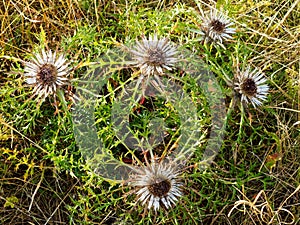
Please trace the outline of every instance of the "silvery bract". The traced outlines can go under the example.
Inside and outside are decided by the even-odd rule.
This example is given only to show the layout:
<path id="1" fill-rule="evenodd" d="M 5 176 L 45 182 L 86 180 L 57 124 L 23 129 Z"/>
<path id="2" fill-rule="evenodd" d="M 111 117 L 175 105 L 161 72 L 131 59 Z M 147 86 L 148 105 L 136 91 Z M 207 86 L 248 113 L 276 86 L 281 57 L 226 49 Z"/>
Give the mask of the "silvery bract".
<path id="1" fill-rule="evenodd" d="M 157 34 L 152 35 L 154 36 L 149 36 L 149 40 L 144 35 L 141 40 L 136 42 L 135 47 L 134 45 L 130 51 L 132 55 L 133 64 L 140 68 L 142 74 L 147 75 L 162 74 L 164 69 L 171 70 L 174 65 L 178 60 L 178 53 L 177 48 L 173 46 L 171 42 L 166 38 L 158 39 Z"/>
<path id="2" fill-rule="evenodd" d="M 34 86 L 33 93 L 39 97 L 45 98 L 49 95 L 55 95 L 57 90 L 62 86 L 68 83 L 69 79 L 67 77 L 70 71 L 68 67 L 69 65 L 63 55 L 61 55 L 56 59 L 56 52 L 52 53 L 51 50 L 46 53 L 44 48 L 41 53 L 38 53 L 34 55 L 31 61 L 25 63 L 24 74 L 27 83 Z"/>
<path id="3" fill-rule="evenodd" d="M 229 20 L 223 13 L 219 12 L 215 9 L 211 10 L 209 14 L 205 16 L 202 17 L 202 21 L 201 30 L 197 31 L 196 32 L 202 35 L 204 40 L 207 42 L 211 41 L 216 42 L 216 43 L 221 45 L 224 40 L 232 39 L 231 35 L 235 33 L 237 29 L 230 27 L 234 25 L 234 23 Z"/>
<path id="4" fill-rule="evenodd" d="M 175 163 L 169 162 L 158 162 L 153 160 L 145 166 L 134 169 L 134 173 L 130 185 L 139 189 L 136 194 L 139 196 L 138 201 L 141 201 L 143 205 L 147 203 L 148 205 L 148 209 L 154 208 L 155 211 L 159 209 L 161 205 L 168 209 L 175 203 L 182 194 L 180 190 L 182 185 L 179 181 L 179 176 L 180 174 Z"/>
<path id="5" fill-rule="evenodd" d="M 254 107 L 262 105 L 262 101 L 266 100 L 266 97 L 268 93 L 269 88 L 267 84 L 265 84 L 267 80 L 263 77 L 264 75 L 256 69 L 255 70 L 251 72 L 249 66 L 245 71 L 239 72 L 236 77 L 236 79 L 234 83 L 234 88 L 240 95 L 241 93 L 241 101 L 247 103 L 251 102 Z"/>

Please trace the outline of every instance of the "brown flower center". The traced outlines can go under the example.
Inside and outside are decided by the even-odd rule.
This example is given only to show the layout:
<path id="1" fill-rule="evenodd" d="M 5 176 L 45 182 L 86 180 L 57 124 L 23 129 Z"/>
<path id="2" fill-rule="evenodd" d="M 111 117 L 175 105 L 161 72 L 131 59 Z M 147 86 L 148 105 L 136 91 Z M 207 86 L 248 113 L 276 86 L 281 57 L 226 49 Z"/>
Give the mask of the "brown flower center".
<path id="1" fill-rule="evenodd" d="M 40 83 L 45 84 L 50 84 L 55 83 L 55 82 L 57 78 L 57 70 L 55 66 L 51 64 L 45 64 L 41 66 L 39 71 L 37 75 L 37 78 Z"/>
<path id="2" fill-rule="evenodd" d="M 225 28 L 225 24 L 221 22 L 218 20 L 213 20 L 210 24 L 210 25 L 213 29 L 215 31 L 219 33 L 223 33 Z"/>
<path id="3" fill-rule="evenodd" d="M 171 184 L 169 180 L 165 179 L 161 178 L 163 179 L 158 179 L 150 185 L 149 186 L 148 188 L 150 193 L 155 196 L 160 197 L 166 196 L 170 190 L 171 188 Z"/>
<path id="4" fill-rule="evenodd" d="M 245 94 L 249 96 L 254 96 L 256 94 L 257 90 L 257 86 L 254 80 L 252 79 L 247 78 L 243 83 L 242 82 L 241 88 L 244 93 Z"/>
<path id="5" fill-rule="evenodd" d="M 146 61 L 148 65 L 156 66 L 164 64 L 164 56 L 163 52 L 159 49 L 149 49 L 147 53 L 147 56 Z"/>

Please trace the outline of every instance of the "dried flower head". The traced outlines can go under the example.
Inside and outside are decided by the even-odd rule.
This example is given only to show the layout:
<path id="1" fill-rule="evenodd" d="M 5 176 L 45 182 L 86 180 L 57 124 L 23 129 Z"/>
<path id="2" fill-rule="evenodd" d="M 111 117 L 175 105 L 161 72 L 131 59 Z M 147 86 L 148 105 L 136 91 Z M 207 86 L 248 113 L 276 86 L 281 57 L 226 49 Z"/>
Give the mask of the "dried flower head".
<path id="1" fill-rule="evenodd" d="M 35 54 L 31 61 L 25 63 L 24 75 L 27 83 L 34 86 L 33 93 L 39 97 L 45 98 L 49 95 L 55 95 L 57 90 L 62 86 L 68 83 L 69 79 L 67 77 L 70 71 L 68 67 L 69 65 L 63 55 L 61 55 L 56 59 L 56 52 L 52 53 L 51 50 L 46 53 L 44 48 L 41 53 Z"/>
<path id="2" fill-rule="evenodd" d="M 132 53 L 132 57 L 135 65 L 139 67 L 142 73 L 146 75 L 161 74 L 163 73 L 163 69 L 171 70 L 174 65 L 178 60 L 178 52 L 176 47 L 172 45 L 172 43 L 166 38 L 158 39 L 157 34 L 152 35 L 154 36 L 149 36 L 148 40 L 144 35 L 141 40 L 136 42 L 136 44 L 130 52 Z"/>
<path id="3" fill-rule="evenodd" d="M 143 205 L 148 202 L 148 209 L 154 208 L 155 211 L 159 209 L 162 205 L 168 209 L 170 207 L 179 199 L 177 198 L 183 195 L 180 189 L 182 185 L 179 181 L 179 172 L 178 168 L 175 164 L 171 162 L 168 163 L 154 161 L 146 166 L 140 167 L 134 170 L 133 181 L 129 184 L 139 189 L 137 195 L 139 196 L 138 201 L 141 201 Z"/>
<path id="4" fill-rule="evenodd" d="M 264 83 L 268 80 L 263 77 L 264 75 L 256 69 L 255 70 L 251 72 L 249 66 L 245 71 L 239 72 L 238 73 L 236 77 L 236 81 L 234 83 L 234 89 L 241 95 L 241 99 L 242 103 L 243 101 L 247 103 L 251 102 L 254 107 L 259 106 L 263 103 L 261 102 L 265 100 L 268 93 L 269 88 L 267 84 Z"/>
<path id="5" fill-rule="evenodd" d="M 206 16 L 202 17 L 202 20 L 201 31 L 197 32 L 203 35 L 204 41 L 212 41 L 222 45 L 223 40 L 233 39 L 231 35 L 235 33 L 236 29 L 230 27 L 235 24 L 229 20 L 225 15 L 215 9 L 210 11 L 210 12 L 211 13 Z"/>

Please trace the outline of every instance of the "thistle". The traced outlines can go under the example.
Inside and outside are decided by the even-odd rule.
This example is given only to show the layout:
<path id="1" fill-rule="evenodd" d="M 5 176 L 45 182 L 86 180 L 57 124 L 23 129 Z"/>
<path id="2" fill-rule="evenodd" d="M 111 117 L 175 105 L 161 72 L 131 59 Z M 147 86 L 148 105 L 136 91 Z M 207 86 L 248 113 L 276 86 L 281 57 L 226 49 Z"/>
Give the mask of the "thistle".
<path id="1" fill-rule="evenodd" d="M 214 42 L 224 47 L 223 45 L 223 41 L 225 41 L 229 39 L 233 39 L 231 35 L 235 33 L 237 29 L 230 27 L 234 25 L 234 23 L 229 20 L 225 15 L 215 9 L 210 11 L 210 14 L 207 15 L 202 17 L 202 24 L 200 30 L 195 32 L 200 34 L 206 43 L 207 42 Z"/>
<path id="2" fill-rule="evenodd" d="M 148 209 L 154 208 L 155 212 L 162 206 L 168 209 L 174 205 L 175 205 L 178 198 L 182 196 L 181 187 L 182 185 L 179 181 L 179 177 L 180 173 L 177 165 L 173 162 L 164 162 L 155 160 L 151 160 L 151 163 L 147 163 L 147 165 L 134 169 L 134 173 L 132 176 L 132 180 L 129 185 L 136 187 L 139 190 L 137 191 L 138 201 L 142 201 L 142 205 L 148 204 Z"/>
<path id="3" fill-rule="evenodd" d="M 171 70 L 172 68 L 178 60 L 178 53 L 177 48 L 173 46 L 171 42 L 166 38 L 158 39 L 157 34 L 152 35 L 154 36 L 149 36 L 148 40 L 144 35 L 140 41 L 136 41 L 136 45 L 130 50 L 135 65 L 140 68 L 141 73 L 144 75 L 152 75 L 163 74 L 164 69 Z"/>
<path id="4" fill-rule="evenodd" d="M 239 72 L 238 73 L 235 80 L 234 84 L 234 88 L 241 96 L 241 101 L 247 103 L 251 102 L 254 107 L 262 105 L 262 101 L 265 101 L 268 93 L 269 88 L 267 84 L 265 84 L 267 80 L 263 76 L 265 75 L 256 69 L 252 71 L 250 71 L 250 67 L 248 67 L 245 71 Z"/>
<path id="5" fill-rule="evenodd" d="M 33 57 L 30 62 L 25 62 L 24 75 L 26 79 L 25 80 L 28 84 L 34 86 L 33 92 L 33 96 L 37 95 L 38 97 L 44 99 L 50 95 L 56 95 L 57 90 L 63 86 L 69 83 L 69 79 L 67 77 L 70 72 L 69 63 L 66 63 L 66 60 L 63 55 L 56 57 L 56 52 L 52 53 L 51 50 L 46 53 L 44 48 L 41 53 L 36 53 Z"/>

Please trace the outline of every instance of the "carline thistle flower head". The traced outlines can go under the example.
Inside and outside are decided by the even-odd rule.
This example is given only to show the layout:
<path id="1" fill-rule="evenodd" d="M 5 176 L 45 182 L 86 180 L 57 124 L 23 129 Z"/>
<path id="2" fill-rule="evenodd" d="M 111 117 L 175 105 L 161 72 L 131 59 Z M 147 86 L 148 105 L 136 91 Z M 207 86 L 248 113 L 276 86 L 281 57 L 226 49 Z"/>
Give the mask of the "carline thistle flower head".
<path id="1" fill-rule="evenodd" d="M 247 69 L 243 71 L 239 71 L 235 79 L 234 85 L 234 89 L 241 95 L 241 101 L 247 103 L 251 102 L 254 107 L 262 105 L 262 101 L 266 100 L 269 88 L 267 84 L 265 84 L 267 80 L 267 79 L 263 77 L 265 75 L 256 69 L 252 71 L 250 71 L 250 67 L 247 68 Z"/>
<path id="2" fill-rule="evenodd" d="M 158 39 L 157 34 L 152 35 L 154 36 L 149 36 L 149 40 L 144 36 L 142 36 L 142 40 L 136 41 L 136 45 L 130 50 L 135 65 L 140 68 L 142 75 L 150 75 L 163 74 L 163 69 L 171 70 L 174 65 L 178 60 L 178 53 L 177 48 L 168 40 L 170 39 L 164 38 Z"/>
<path id="3" fill-rule="evenodd" d="M 159 209 L 161 205 L 167 209 L 174 205 L 180 196 L 182 196 L 181 187 L 182 185 L 179 181 L 179 177 L 180 173 L 177 166 L 173 163 L 168 162 L 161 162 L 153 161 L 146 166 L 140 167 L 134 169 L 135 174 L 132 175 L 132 180 L 129 184 L 139 189 L 137 193 L 138 199 L 144 205 L 148 202 L 148 209 L 154 208 L 155 211 Z"/>
<path id="4" fill-rule="evenodd" d="M 198 33 L 202 35 L 203 35 L 204 41 L 212 41 L 217 43 L 218 44 L 222 45 L 223 41 L 225 41 L 229 39 L 233 39 L 231 35 L 235 33 L 237 29 L 230 27 L 234 25 L 234 23 L 229 20 L 223 13 L 219 12 L 215 9 L 212 9 L 208 15 L 202 17 L 202 20 L 201 31 L 197 32 Z"/>
<path id="5" fill-rule="evenodd" d="M 56 54 L 56 50 L 53 54 L 51 50 L 46 53 L 44 49 L 41 52 L 34 55 L 31 61 L 25 63 L 24 74 L 27 83 L 34 86 L 33 95 L 37 95 L 39 99 L 39 97 L 43 97 L 43 99 L 50 95 L 56 95 L 56 91 L 64 85 L 68 84 L 69 79 L 67 77 L 70 71 L 69 65 L 63 55 L 60 55 L 57 59 Z"/>

